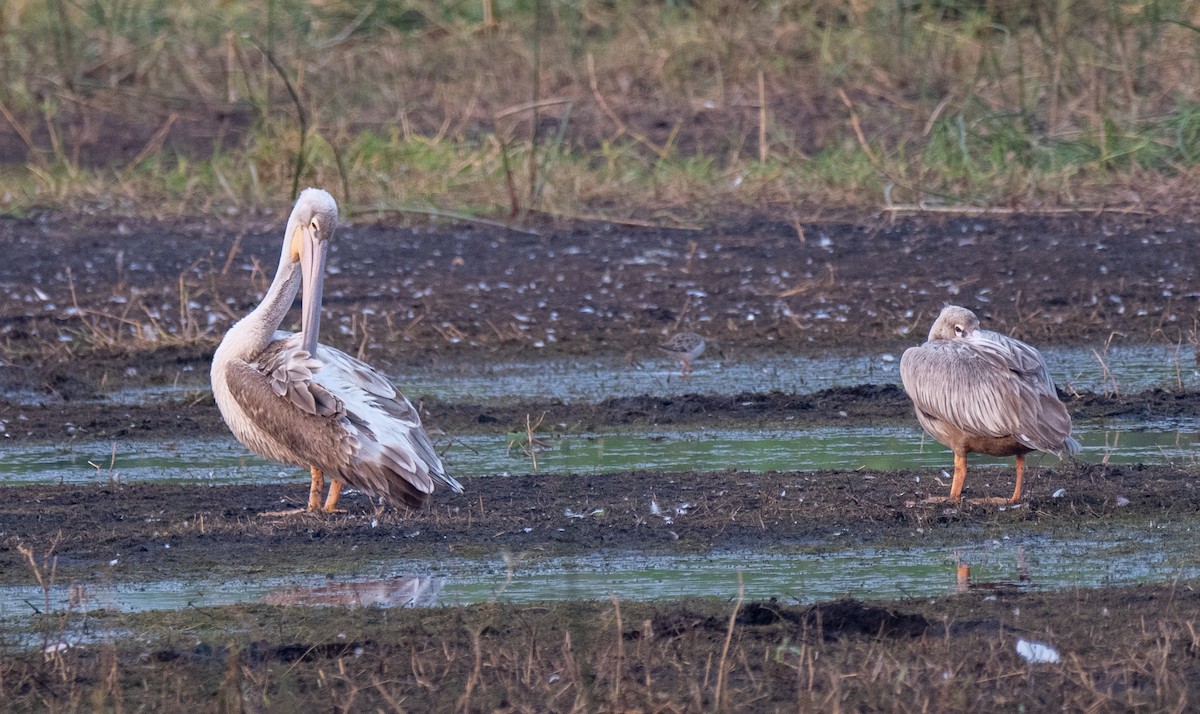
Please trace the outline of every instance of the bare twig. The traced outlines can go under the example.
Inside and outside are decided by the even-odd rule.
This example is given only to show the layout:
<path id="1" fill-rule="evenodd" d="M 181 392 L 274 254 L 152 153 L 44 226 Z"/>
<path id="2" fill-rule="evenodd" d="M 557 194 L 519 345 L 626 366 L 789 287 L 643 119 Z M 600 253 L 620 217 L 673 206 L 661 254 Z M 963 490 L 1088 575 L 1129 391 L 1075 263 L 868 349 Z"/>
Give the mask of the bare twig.
<path id="1" fill-rule="evenodd" d="M 1150 215 L 1149 211 L 1131 207 L 1108 207 L 1104 206 L 1094 207 L 1022 208 L 987 206 L 947 206 L 919 204 L 888 204 L 881 209 L 894 214 L 911 213 L 936 213 L 962 215 L 1062 215 L 1100 213 L 1109 213 L 1143 215 Z"/>
<path id="2" fill-rule="evenodd" d="M 308 116 L 298 93 L 284 70 L 269 49 L 255 40 L 249 40 L 260 50 L 282 80 L 297 110 L 298 119 L 300 126 L 300 137 L 293 176 L 291 200 L 295 200 L 298 195 L 300 177 L 304 169 L 306 144 L 309 124 Z"/>
<path id="3" fill-rule="evenodd" d="M 850 112 L 850 121 L 858 142 L 872 164 L 878 168 L 882 165 L 870 147 L 865 137 L 856 111 L 852 103 L 844 90 L 839 89 L 838 94 L 844 104 Z"/>
<path id="4" fill-rule="evenodd" d="M 719 660 L 716 689 L 716 698 L 718 710 L 729 711 L 728 694 L 726 690 L 727 661 L 737 617 L 744 599 L 744 585 L 742 573 L 739 569 L 738 574 L 739 589 L 737 598 L 729 618 L 726 636 Z"/>
<path id="5" fill-rule="evenodd" d="M 178 119 L 178 114 L 175 112 L 171 112 L 163 124 L 147 142 L 134 158 L 129 161 L 127 167 L 135 167 L 152 154 L 162 149 L 166 138 L 171 128 Z"/>
<path id="6" fill-rule="evenodd" d="M 619 708 L 620 690 L 621 681 L 623 674 L 624 651 L 623 642 L 623 629 L 620 602 L 615 593 L 610 592 L 610 599 L 613 604 L 615 615 L 617 657 L 614 665 L 613 702 L 614 708 Z"/>
<path id="7" fill-rule="evenodd" d="M 767 140 L 767 105 L 765 91 L 765 79 L 763 71 L 759 69 L 758 76 L 759 110 L 759 162 L 761 166 L 766 163 L 769 154 Z"/>
<path id="8" fill-rule="evenodd" d="M 0 113 L 10 125 L 17 133 L 28 148 L 31 159 L 44 168 L 47 162 L 34 143 L 29 132 L 24 125 L 18 122 L 15 117 L 4 102 L 0 100 Z"/>
<path id="9" fill-rule="evenodd" d="M 496 112 L 493 116 L 496 121 L 506 117 L 525 112 L 565 104 L 570 104 L 576 101 L 572 98 L 567 97 L 565 98 L 550 98 L 527 102 L 509 107 L 500 111 Z"/>
<path id="10" fill-rule="evenodd" d="M 594 97 L 601 109 L 618 127 L 618 135 L 625 134 L 654 151 L 662 160 L 666 155 L 667 149 L 658 146 L 644 136 L 629 128 L 612 110 L 600 92 L 595 72 L 595 65 L 593 55 L 588 53 L 586 62 L 589 76 L 589 85 Z"/>

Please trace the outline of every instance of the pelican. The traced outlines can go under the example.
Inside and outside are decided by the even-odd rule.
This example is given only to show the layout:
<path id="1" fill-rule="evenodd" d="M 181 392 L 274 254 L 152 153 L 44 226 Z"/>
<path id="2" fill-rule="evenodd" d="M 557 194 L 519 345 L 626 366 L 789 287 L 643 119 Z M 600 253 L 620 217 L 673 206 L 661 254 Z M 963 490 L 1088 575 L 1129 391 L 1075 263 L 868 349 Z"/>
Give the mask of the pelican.
<path id="1" fill-rule="evenodd" d="M 426 502 L 438 483 L 460 493 L 463 487 L 445 471 L 411 403 L 385 377 L 365 363 L 331 347 L 318 344 L 324 270 L 328 248 L 338 226 L 338 208 L 332 196 L 324 190 L 309 188 L 301 193 L 287 221 L 279 268 L 263 301 L 228 331 L 215 353 L 210 373 L 214 397 L 226 424 L 241 443 L 264 458 L 311 469 L 311 484 L 307 512 L 319 510 L 326 475 L 332 480 L 322 510 L 335 512 L 343 485 L 416 509 Z M 277 331 L 302 285 L 301 333 Z"/>
<path id="2" fill-rule="evenodd" d="M 931 328 L 927 343 L 905 350 L 899 366 L 904 389 L 913 402 L 919 423 L 933 438 L 954 451 L 954 471 L 949 502 L 958 504 L 966 475 L 966 454 L 971 453 L 1016 457 L 1016 485 L 1011 499 L 985 499 L 993 503 L 1016 503 L 1021 497 L 1025 454 L 1037 450 L 1057 455 L 1078 453 L 1081 445 L 1070 436 L 1073 424 L 1064 404 L 1060 401 L 1041 354 L 1030 345 L 1001 334 L 979 329 L 979 320 L 971 310 L 957 306 L 945 306 Z"/>

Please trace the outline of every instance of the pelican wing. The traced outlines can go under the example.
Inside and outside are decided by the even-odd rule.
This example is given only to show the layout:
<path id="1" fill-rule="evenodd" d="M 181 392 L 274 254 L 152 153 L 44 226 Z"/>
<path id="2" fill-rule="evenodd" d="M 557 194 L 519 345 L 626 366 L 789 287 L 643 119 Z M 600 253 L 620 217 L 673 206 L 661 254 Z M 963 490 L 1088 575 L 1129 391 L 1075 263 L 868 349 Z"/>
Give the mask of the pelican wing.
<path id="1" fill-rule="evenodd" d="M 980 330 L 963 339 L 929 341 L 923 345 L 906 350 L 901 360 L 901 377 L 905 388 L 917 409 L 930 417 L 948 422 L 969 433 L 992 437 L 1012 436 L 1030 448 L 1049 452 L 1074 451 L 1079 447 L 1070 437 L 1071 419 L 1058 397 L 1040 354 L 1029 345 L 996 333 Z"/>
<path id="2" fill-rule="evenodd" d="M 318 352 L 320 365 L 313 381 L 342 400 L 352 429 L 359 444 L 358 460 L 361 472 L 371 483 L 358 483 L 351 477 L 347 482 L 364 490 L 408 503 L 413 500 L 404 493 L 411 488 L 422 496 L 434 492 L 435 480 L 460 493 L 462 486 L 448 474 L 421 424 L 419 415 L 409 400 L 397 391 L 390 381 L 367 364 L 333 348 L 321 346 Z"/>
<path id="3" fill-rule="evenodd" d="M 315 466 L 335 475 L 351 467 L 357 446 L 350 434 L 334 427 L 346 418 L 341 402 L 318 386 L 301 387 L 296 383 L 286 383 L 281 394 L 278 375 L 295 372 L 280 365 L 268 372 L 261 365 L 238 360 L 229 363 L 225 370 L 230 395 L 246 419 L 230 425 L 241 442 L 260 455 L 278 461 L 304 467 Z"/>
<path id="4" fill-rule="evenodd" d="M 339 350 L 321 345 L 318 351 L 318 357 L 332 366 L 331 371 L 345 381 L 351 389 L 359 390 L 377 397 L 390 400 L 397 399 L 398 393 L 391 381 L 367 364 Z M 419 425 L 419 419 L 413 409 L 413 417 Z"/>
<path id="5" fill-rule="evenodd" d="M 414 508 L 422 505 L 435 488 L 435 480 L 461 493 L 462 486 L 447 474 L 411 403 L 382 375 L 364 363 L 336 349 L 320 345 L 316 358 L 300 348 L 299 334 L 279 333 L 253 363 L 242 362 L 229 368 L 230 393 L 256 427 L 240 438 L 254 451 L 269 458 L 302 466 L 313 466 L 363 492 Z"/>
<path id="6" fill-rule="evenodd" d="M 326 417 L 333 417 L 344 413 L 344 405 L 335 394 L 319 384 L 314 378 L 322 363 L 300 347 L 300 335 L 276 331 L 273 340 L 249 367 L 266 377 L 272 391 L 279 397 L 283 397 L 304 414 Z"/>

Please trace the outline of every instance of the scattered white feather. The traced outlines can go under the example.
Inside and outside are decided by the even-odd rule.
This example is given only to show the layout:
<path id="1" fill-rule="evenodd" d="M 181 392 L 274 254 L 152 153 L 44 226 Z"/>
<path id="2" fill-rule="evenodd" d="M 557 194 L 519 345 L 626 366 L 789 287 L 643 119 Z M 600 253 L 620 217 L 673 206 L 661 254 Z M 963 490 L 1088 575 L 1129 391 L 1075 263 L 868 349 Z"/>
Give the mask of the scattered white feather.
<path id="1" fill-rule="evenodd" d="M 1053 648 L 1041 643 L 1027 641 L 1023 639 L 1019 639 L 1016 645 L 1016 650 L 1019 655 L 1029 663 L 1058 663 L 1061 659 L 1059 653 Z"/>
<path id="2" fill-rule="evenodd" d="M 570 508 L 566 508 L 564 511 L 564 516 L 571 519 L 580 519 L 588 517 L 597 517 L 605 515 L 605 510 L 597 508 L 589 512 L 581 512 L 575 511 Z"/>

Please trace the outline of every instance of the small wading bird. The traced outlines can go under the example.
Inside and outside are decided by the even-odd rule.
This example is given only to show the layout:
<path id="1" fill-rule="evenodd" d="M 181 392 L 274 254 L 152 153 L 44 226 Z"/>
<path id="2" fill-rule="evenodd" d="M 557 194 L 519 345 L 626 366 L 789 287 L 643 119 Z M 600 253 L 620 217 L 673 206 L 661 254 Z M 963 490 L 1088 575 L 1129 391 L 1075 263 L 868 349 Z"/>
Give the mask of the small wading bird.
<path id="1" fill-rule="evenodd" d="M 690 375 L 692 371 L 691 363 L 703 353 L 707 344 L 704 338 L 693 332 L 682 332 L 675 335 L 660 345 L 660 349 L 680 362 L 682 378 L 686 380 Z"/>
<path id="2" fill-rule="evenodd" d="M 446 473 L 411 403 L 384 377 L 367 364 L 333 348 L 318 344 L 325 261 L 338 221 L 337 204 L 328 192 L 309 188 L 301 193 L 287 222 L 279 268 L 263 302 L 230 329 L 215 352 L 211 372 L 214 397 L 226 423 L 240 443 L 265 458 L 310 469 L 312 478 L 307 511 L 319 510 L 325 475 L 332 479 L 323 511 L 335 511 L 343 485 L 413 508 L 424 505 L 438 482 L 460 493 L 463 487 Z M 277 331 L 301 287 L 303 287 L 301 329 L 298 334 Z"/>
<path id="3" fill-rule="evenodd" d="M 926 344 L 905 350 L 899 366 L 904 389 L 913 402 L 919 422 L 932 437 L 954 451 L 954 471 L 949 502 L 959 502 L 966 475 L 966 454 L 971 453 L 1016 457 L 1016 486 L 1011 499 L 982 499 L 990 503 L 1016 503 L 1021 497 L 1025 454 L 1037 450 L 1057 455 L 1078 453 L 1080 446 L 1071 436 L 1071 418 L 1058 396 L 1041 354 L 1030 345 L 1004 335 L 980 329 L 978 318 L 969 310 L 956 306 L 945 306 L 932 327 Z"/>

